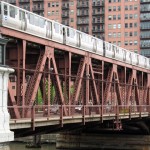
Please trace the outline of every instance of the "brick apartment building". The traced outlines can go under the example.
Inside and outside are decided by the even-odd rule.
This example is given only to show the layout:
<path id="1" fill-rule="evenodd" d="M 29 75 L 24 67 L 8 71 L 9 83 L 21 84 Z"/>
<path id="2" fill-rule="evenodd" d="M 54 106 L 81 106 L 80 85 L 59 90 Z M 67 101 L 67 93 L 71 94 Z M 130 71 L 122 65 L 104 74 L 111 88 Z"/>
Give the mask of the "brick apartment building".
<path id="1" fill-rule="evenodd" d="M 150 57 L 150 0 L 140 0 L 141 15 L 140 20 L 141 18 L 141 35 L 140 33 L 141 39 L 140 46 L 141 52 L 142 54 L 148 57 Z"/>
<path id="2" fill-rule="evenodd" d="M 150 7 L 150 0 L 4 0 L 25 9 L 32 11 L 38 14 L 54 20 L 66 25 L 77 29 L 84 32 L 95 36 L 99 38 L 104 39 L 107 41 L 135 52 L 140 52 L 140 47 L 142 51 L 143 49 L 143 53 L 146 54 L 150 44 L 150 42 L 148 39 L 150 36 L 150 32 L 148 32 L 147 32 L 150 27 L 148 26 L 150 19 L 149 15 Z M 142 46 L 146 43 L 147 46 Z M 140 27 L 140 21 L 141 23 L 141 30 Z"/>

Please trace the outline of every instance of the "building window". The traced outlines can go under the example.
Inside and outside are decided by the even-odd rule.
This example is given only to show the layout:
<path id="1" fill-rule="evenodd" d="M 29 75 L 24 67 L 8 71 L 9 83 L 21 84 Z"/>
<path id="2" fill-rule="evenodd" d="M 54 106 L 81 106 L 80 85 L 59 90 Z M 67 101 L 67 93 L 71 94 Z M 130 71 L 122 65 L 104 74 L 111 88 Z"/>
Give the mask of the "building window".
<path id="1" fill-rule="evenodd" d="M 137 27 L 137 23 L 134 23 L 134 27 Z"/>
<path id="2" fill-rule="evenodd" d="M 52 7 L 55 7 L 55 2 L 52 2 Z"/>
<path id="3" fill-rule="evenodd" d="M 131 5 L 129 7 L 131 11 L 133 8 L 133 6 Z"/>
<path id="4" fill-rule="evenodd" d="M 125 10 L 128 10 L 128 6 L 125 6 Z"/>
<path id="5" fill-rule="evenodd" d="M 130 36 L 133 36 L 132 33 L 133 32 L 130 32 Z"/>
<path id="6" fill-rule="evenodd" d="M 111 0 L 109 0 L 109 3 L 111 3 Z"/>
<path id="7" fill-rule="evenodd" d="M 128 19 L 128 14 L 125 14 L 125 19 Z"/>
<path id="8" fill-rule="evenodd" d="M 121 33 L 119 31 L 118 33 L 118 37 L 121 37 Z"/>
<path id="9" fill-rule="evenodd" d="M 114 24 L 113 27 L 113 29 L 116 29 L 116 24 Z"/>
<path id="10" fill-rule="evenodd" d="M 119 13 L 118 18 L 119 21 L 121 19 L 121 15 Z"/>
<path id="11" fill-rule="evenodd" d="M 125 37 L 128 37 L 128 32 L 125 32 Z"/>
<path id="12" fill-rule="evenodd" d="M 118 6 L 118 11 L 122 10 L 121 9 L 121 6 Z"/>
<path id="13" fill-rule="evenodd" d="M 134 14 L 134 19 L 137 19 L 138 17 L 138 15 L 136 14 Z"/>
<path id="14" fill-rule="evenodd" d="M 125 28 L 128 28 L 128 23 L 125 23 Z"/>
<path id="15" fill-rule="evenodd" d="M 72 18 L 70 18 L 70 22 L 74 22 L 74 19 Z"/>
<path id="16" fill-rule="evenodd" d="M 121 46 L 121 41 L 118 41 L 118 46 Z"/>
<path id="17" fill-rule="evenodd" d="M 59 2 L 56 2 L 56 7 L 59 7 Z"/>
<path id="18" fill-rule="evenodd" d="M 108 24 L 108 29 L 112 29 L 112 24 Z"/>
<path id="19" fill-rule="evenodd" d="M 116 11 L 116 6 L 114 6 L 113 9 L 113 11 Z"/>
<path id="20" fill-rule="evenodd" d="M 137 31 L 135 31 L 134 34 L 134 36 L 137 36 Z"/>
<path id="21" fill-rule="evenodd" d="M 108 36 L 109 37 L 111 38 L 112 37 L 112 33 L 109 33 Z"/>
<path id="22" fill-rule="evenodd" d="M 131 22 L 130 24 L 130 28 L 132 28 L 133 27 Z"/>
<path id="23" fill-rule="evenodd" d="M 50 3 L 48 3 L 48 7 L 51 7 Z"/>
<path id="24" fill-rule="evenodd" d="M 132 19 L 133 17 L 132 13 L 131 15 L 130 13 L 129 18 Z"/>
<path id="25" fill-rule="evenodd" d="M 72 0 L 70 3 L 70 6 L 74 6 L 74 2 Z"/>
<path id="26" fill-rule="evenodd" d="M 112 20 L 112 16 L 108 16 L 108 19 L 111 20 Z"/>
<path id="27" fill-rule="evenodd" d="M 118 29 L 122 28 L 121 27 L 121 24 L 118 24 Z"/>
<path id="28" fill-rule="evenodd" d="M 112 9 L 111 5 L 110 7 L 109 5 L 109 11 L 113 10 Z"/>
<path id="29" fill-rule="evenodd" d="M 138 6 L 136 5 L 134 5 L 134 10 L 137 10 Z"/>
<path id="30" fill-rule="evenodd" d="M 70 14 L 74 14 L 74 10 L 70 10 Z"/>
<path id="31" fill-rule="evenodd" d="M 52 15 L 50 14 L 52 13 L 48 12 L 48 16 Z"/>
<path id="32" fill-rule="evenodd" d="M 130 45 L 132 45 L 132 41 L 130 41 Z"/>
<path id="33" fill-rule="evenodd" d="M 113 15 L 113 20 L 116 20 L 116 15 Z"/>
<path id="34" fill-rule="evenodd" d="M 127 46 L 128 45 L 128 41 L 125 41 L 125 43 L 123 43 Z"/>
<path id="35" fill-rule="evenodd" d="M 134 41 L 134 45 L 137 45 L 138 42 L 136 41 Z"/>
<path id="36" fill-rule="evenodd" d="M 113 37 L 116 38 L 116 33 L 113 33 Z"/>

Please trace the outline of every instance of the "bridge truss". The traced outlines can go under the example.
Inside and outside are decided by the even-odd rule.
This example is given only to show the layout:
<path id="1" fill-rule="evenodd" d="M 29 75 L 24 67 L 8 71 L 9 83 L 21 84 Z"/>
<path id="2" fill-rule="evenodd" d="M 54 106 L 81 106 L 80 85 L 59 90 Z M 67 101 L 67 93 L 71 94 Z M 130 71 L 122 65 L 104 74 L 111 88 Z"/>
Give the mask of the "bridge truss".
<path id="1" fill-rule="evenodd" d="M 30 35 L 17 31 L 2 27 L 0 27 L 0 31 L 3 37 L 9 38 L 10 40 L 7 45 L 6 52 L 6 64 L 15 69 L 14 73 L 10 75 L 9 86 L 9 101 L 8 101 L 11 118 L 17 118 L 15 119 L 31 117 L 31 108 L 36 105 L 41 106 L 40 111 L 44 114 L 46 113 L 50 115 L 50 111 L 48 107 L 57 104 L 63 106 L 62 112 L 64 116 L 69 116 L 75 114 L 75 105 L 87 106 L 92 104 L 93 109 L 91 110 L 96 114 L 101 114 L 101 116 L 106 113 L 109 105 L 109 111 L 116 113 L 114 107 L 117 106 L 124 108 L 124 112 L 135 111 L 139 112 L 144 111 L 148 112 L 149 111 L 150 95 L 150 77 L 149 70 L 131 65 L 88 52 L 65 45 Z M 84 107 L 84 113 L 88 115 L 90 110 L 88 107 Z M 101 106 L 99 107 L 93 107 L 95 106 Z M 39 111 L 35 111 L 35 113 Z"/>

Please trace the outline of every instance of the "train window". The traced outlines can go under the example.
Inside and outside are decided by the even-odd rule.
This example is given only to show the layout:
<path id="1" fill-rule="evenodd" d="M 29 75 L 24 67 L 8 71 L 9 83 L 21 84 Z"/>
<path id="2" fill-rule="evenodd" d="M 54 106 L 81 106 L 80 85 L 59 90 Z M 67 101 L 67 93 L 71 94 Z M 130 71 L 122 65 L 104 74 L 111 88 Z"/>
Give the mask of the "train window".
<path id="1" fill-rule="evenodd" d="M 39 17 L 38 16 L 34 16 L 34 24 L 35 26 L 39 26 Z"/>
<path id="2" fill-rule="evenodd" d="M 39 26 L 42 28 L 44 28 L 45 22 L 46 21 L 42 18 L 39 18 Z"/>
<path id="3" fill-rule="evenodd" d="M 8 10 L 7 5 L 4 5 L 4 15 L 8 15 Z"/>
<path id="4" fill-rule="evenodd" d="M 111 51 L 112 47 L 111 43 L 110 45 L 109 43 L 109 51 Z"/>
<path id="5" fill-rule="evenodd" d="M 59 24 L 55 23 L 54 24 L 55 32 L 58 33 L 59 33 Z"/>
<path id="6" fill-rule="evenodd" d="M 70 31 L 69 30 L 71 29 L 67 28 L 67 35 L 69 38 L 69 33 Z"/>
<path id="7" fill-rule="evenodd" d="M 0 4 L 0 15 L 1 13 L 1 2 Z"/>
<path id="8" fill-rule="evenodd" d="M 71 29 L 70 29 L 69 33 L 69 37 L 74 38 L 75 35 L 75 31 Z"/>
<path id="9" fill-rule="evenodd" d="M 25 21 L 25 12 L 21 10 L 19 10 L 19 20 Z"/>
<path id="10" fill-rule="evenodd" d="M 10 17 L 15 18 L 15 8 L 11 6 L 10 7 Z"/>
<path id="11" fill-rule="evenodd" d="M 29 19 L 29 23 L 34 25 L 34 15 L 32 14 L 28 14 Z"/>

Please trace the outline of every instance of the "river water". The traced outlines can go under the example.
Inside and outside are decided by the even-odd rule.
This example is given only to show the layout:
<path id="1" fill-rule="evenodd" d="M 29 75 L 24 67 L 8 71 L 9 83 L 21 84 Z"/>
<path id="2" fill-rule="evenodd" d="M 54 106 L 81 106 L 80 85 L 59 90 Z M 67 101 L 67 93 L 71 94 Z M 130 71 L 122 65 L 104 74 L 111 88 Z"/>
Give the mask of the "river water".
<path id="1" fill-rule="evenodd" d="M 111 138 L 114 138 L 114 141 L 117 141 L 115 142 L 110 142 L 110 140 L 105 141 L 101 142 L 104 144 L 103 147 L 102 147 L 97 150 L 150 150 L 150 136 L 140 136 L 142 135 L 133 136 L 129 135 L 129 137 L 125 138 L 124 137 L 126 136 L 120 136 L 122 135 L 117 135 L 117 137 L 113 135 L 110 135 Z M 43 147 L 39 148 L 26 148 L 26 144 L 30 141 L 28 141 L 29 139 L 26 141 L 22 140 L 22 139 L 20 140 L 25 142 L 20 142 L 20 141 L 7 143 L 2 145 L 2 143 L 0 146 L 0 150 L 57 150 L 56 147 L 57 146 L 53 143 L 48 143 L 40 145 Z M 88 136 L 90 140 L 92 138 Z M 48 137 L 47 139 L 44 141 L 48 141 Z M 96 136 L 95 138 L 94 142 L 96 140 Z M 144 146 L 143 143 L 146 143 Z M 87 149 L 90 150 L 94 150 L 92 149 Z M 125 141 L 126 142 L 123 142 L 121 141 Z M 106 136 L 107 135 L 103 136 L 106 137 Z M 119 138 L 118 140 L 118 136 L 119 136 Z M 120 138 L 121 140 L 119 141 Z M 134 143 L 132 142 L 135 141 Z M 76 150 L 78 150 L 77 148 Z"/>
<path id="2" fill-rule="evenodd" d="M 41 148 L 30 148 L 30 149 L 25 147 L 26 144 L 24 143 L 16 142 L 12 142 L 8 144 L 6 144 L 0 147 L 0 150 L 57 150 L 55 144 L 43 144 Z M 130 150 L 150 150 L 150 146 L 139 146 L 135 145 L 137 146 L 133 146 Z M 98 150 L 108 150 L 108 148 L 101 148 Z M 122 149 L 118 149 L 121 150 L 126 150 L 125 146 L 124 148 L 123 146 Z M 115 150 L 114 148 L 111 149 L 110 147 L 109 150 Z M 117 147 L 116 146 L 116 150 L 117 150 L 118 150 Z M 126 149 L 128 150 L 130 149 Z"/>

